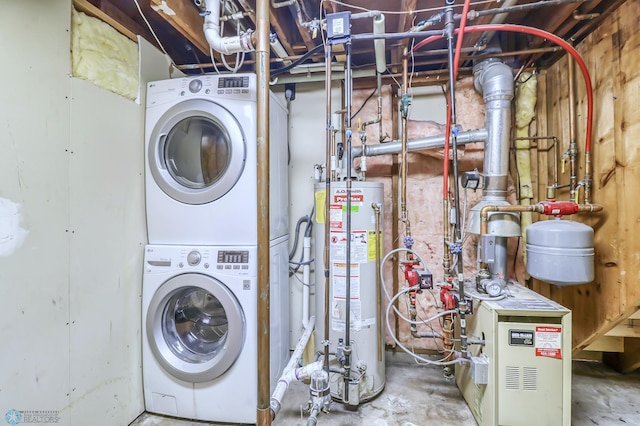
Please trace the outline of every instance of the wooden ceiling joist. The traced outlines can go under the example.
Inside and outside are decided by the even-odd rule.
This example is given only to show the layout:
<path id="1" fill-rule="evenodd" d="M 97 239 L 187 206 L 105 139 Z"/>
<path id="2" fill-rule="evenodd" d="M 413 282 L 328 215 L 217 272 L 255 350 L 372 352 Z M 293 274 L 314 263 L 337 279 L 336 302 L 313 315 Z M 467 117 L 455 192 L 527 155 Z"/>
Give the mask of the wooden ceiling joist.
<path id="1" fill-rule="evenodd" d="M 80 11 L 103 21 L 130 39 L 137 42 L 137 33 L 144 34 L 140 26 L 131 19 L 122 13 L 117 11 L 115 7 L 108 7 L 111 5 L 101 5 L 99 7 L 86 0 L 74 0 L 73 3 L 76 10 Z M 136 32 L 134 28 L 140 28 L 140 30 Z"/>
<path id="2" fill-rule="evenodd" d="M 195 8 L 190 0 L 151 0 L 151 7 L 165 20 L 171 25 L 190 42 L 203 53 L 208 56 L 209 54 L 209 45 L 204 35 L 203 28 L 203 19 Z"/>

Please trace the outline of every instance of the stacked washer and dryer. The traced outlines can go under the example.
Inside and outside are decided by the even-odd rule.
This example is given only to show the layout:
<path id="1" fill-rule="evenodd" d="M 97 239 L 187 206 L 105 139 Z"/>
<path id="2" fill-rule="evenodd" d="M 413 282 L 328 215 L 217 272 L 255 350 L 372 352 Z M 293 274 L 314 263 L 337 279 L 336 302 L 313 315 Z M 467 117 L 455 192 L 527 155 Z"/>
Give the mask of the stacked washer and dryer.
<path id="1" fill-rule="evenodd" d="M 149 245 L 145 249 L 142 297 L 143 382 L 146 411 L 195 420 L 255 424 L 257 400 L 257 135 L 256 75 L 251 74 L 199 76 L 148 83 L 146 111 L 146 202 Z M 287 362 L 289 350 L 288 261 L 287 110 L 272 93 L 270 101 L 270 197 L 271 380 L 273 388 Z"/>

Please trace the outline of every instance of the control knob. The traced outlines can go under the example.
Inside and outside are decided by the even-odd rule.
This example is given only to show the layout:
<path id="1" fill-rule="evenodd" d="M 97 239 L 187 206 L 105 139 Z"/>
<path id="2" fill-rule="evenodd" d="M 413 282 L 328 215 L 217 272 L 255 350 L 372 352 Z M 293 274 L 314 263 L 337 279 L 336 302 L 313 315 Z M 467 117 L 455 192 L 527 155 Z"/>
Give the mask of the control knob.
<path id="1" fill-rule="evenodd" d="M 187 256 L 187 261 L 190 266 L 197 266 L 200 262 L 202 258 L 200 252 L 194 250 L 190 252 Z"/>

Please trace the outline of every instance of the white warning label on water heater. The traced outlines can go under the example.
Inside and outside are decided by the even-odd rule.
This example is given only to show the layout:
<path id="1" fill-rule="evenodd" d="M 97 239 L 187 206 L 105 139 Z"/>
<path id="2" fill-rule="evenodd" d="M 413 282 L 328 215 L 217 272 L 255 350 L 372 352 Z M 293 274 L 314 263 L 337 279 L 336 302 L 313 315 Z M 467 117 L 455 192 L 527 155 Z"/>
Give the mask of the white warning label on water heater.
<path id="1" fill-rule="evenodd" d="M 354 263 L 368 263 L 368 236 L 366 230 L 354 230 L 351 234 L 351 253 L 350 260 Z M 332 261 L 346 262 L 346 253 L 347 233 L 343 231 L 330 230 L 330 257 Z"/>
<path id="2" fill-rule="evenodd" d="M 562 359 L 562 354 L 561 350 L 562 344 L 562 328 L 559 326 L 536 326 L 535 331 L 535 348 L 536 356 Z"/>
<path id="3" fill-rule="evenodd" d="M 330 204 L 330 228 L 334 229 L 336 228 L 340 229 L 343 228 L 343 217 L 342 213 L 343 213 L 342 205 L 338 204 Z"/>

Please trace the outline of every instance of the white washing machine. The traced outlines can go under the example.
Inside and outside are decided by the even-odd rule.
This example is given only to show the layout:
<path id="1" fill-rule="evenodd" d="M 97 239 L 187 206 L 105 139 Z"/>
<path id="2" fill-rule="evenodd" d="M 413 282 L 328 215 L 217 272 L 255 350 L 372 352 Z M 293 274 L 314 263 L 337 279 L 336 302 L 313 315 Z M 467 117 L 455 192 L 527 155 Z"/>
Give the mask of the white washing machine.
<path id="1" fill-rule="evenodd" d="M 257 123 L 256 74 L 235 74 L 230 75 L 208 75 L 151 82 L 147 89 L 145 138 L 146 144 L 146 203 L 149 244 L 240 245 L 257 245 Z M 288 234 L 288 149 L 287 110 L 272 93 L 270 99 L 270 238 L 274 239 Z"/>
<path id="2" fill-rule="evenodd" d="M 241 246 L 237 247 L 149 245 L 145 248 L 142 305 L 143 386 L 146 410 L 149 412 L 196 420 L 233 423 L 255 423 L 257 402 L 257 277 L 256 246 Z M 289 238 L 283 237 L 271 243 L 271 269 L 270 292 L 271 332 L 270 372 L 272 391 L 288 360 L 288 340 L 289 328 L 287 254 Z"/>

